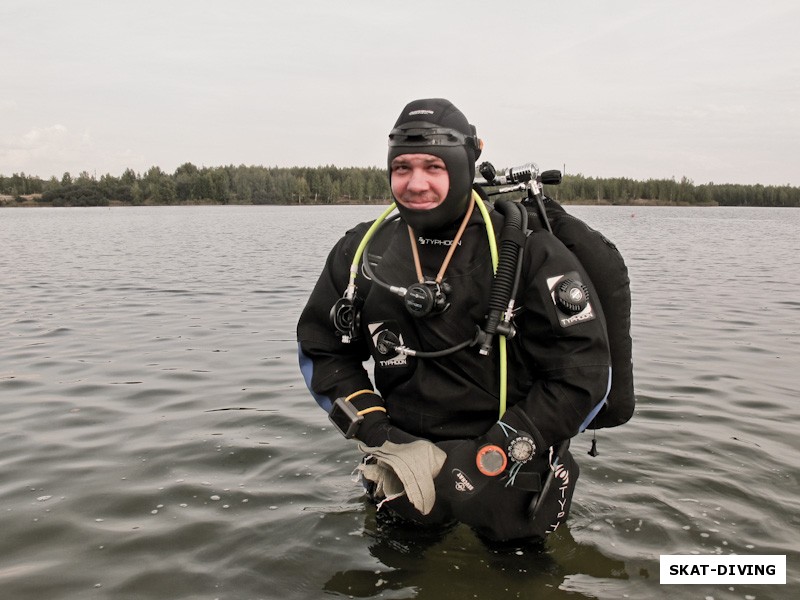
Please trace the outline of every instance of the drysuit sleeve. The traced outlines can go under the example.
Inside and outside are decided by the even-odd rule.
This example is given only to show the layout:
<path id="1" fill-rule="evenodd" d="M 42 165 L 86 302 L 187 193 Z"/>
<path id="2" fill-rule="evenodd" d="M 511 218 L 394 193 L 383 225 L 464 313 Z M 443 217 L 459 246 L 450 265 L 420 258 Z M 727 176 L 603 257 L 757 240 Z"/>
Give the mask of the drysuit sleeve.
<path id="1" fill-rule="evenodd" d="M 300 368 L 309 391 L 321 407 L 329 414 L 336 399 L 351 397 L 355 392 L 374 389 L 363 363 L 371 357 L 363 338 L 345 343 L 336 331 L 331 319 L 331 310 L 337 301 L 342 298 L 349 279 L 350 269 L 356 249 L 369 225 L 365 223 L 348 232 L 334 247 L 299 319 L 297 327 L 298 351 Z M 355 437 L 369 446 L 379 446 L 388 440 L 397 443 L 406 443 L 419 439 L 392 425 L 385 411 L 385 403 L 378 393 L 359 394 L 352 402 L 355 409 L 366 413 Z M 383 410 L 367 411 L 376 406 Z M 367 282 L 359 280 L 357 285 L 362 286 Z"/>
<path id="2" fill-rule="evenodd" d="M 513 351 L 519 354 L 518 364 L 524 365 L 524 372 L 517 375 L 521 380 L 522 399 L 509 408 L 510 415 L 525 423 L 535 437 L 540 451 L 573 437 L 585 427 L 593 410 L 602 404 L 608 392 L 610 379 L 610 351 L 604 316 L 590 279 L 574 255 L 556 238 L 546 231 L 539 231 L 529 236 L 525 248 L 521 301 L 522 306 L 516 318 L 517 334 L 513 341 Z M 587 306 L 570 305 L 570 294 L 576 289 L 587 294 Z"/>
<path id="3" fill-rule="evenodd" d="M 323 270 L 300 316 L 297 327 L 298 352 L 301 371 L 308 388 L 319 405 L 329 413 L 335 398 L 345 397 L 360 389 L 374 389 L 363 364 L 369 357 L 369 352 L 362 339 L 344 343 L 331 322 L 331 310 L 336 302 L 342 297 L 348 282 L 350 268 L 357 246 L 366 229 L 365 223 L 346 233 L 330 252 Z"/>

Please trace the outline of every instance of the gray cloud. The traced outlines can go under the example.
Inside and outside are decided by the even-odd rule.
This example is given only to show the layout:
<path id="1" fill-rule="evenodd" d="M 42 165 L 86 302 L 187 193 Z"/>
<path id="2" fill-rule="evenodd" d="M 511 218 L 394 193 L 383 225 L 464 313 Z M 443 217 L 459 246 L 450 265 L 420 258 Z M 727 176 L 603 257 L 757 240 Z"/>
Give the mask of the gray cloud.
<path id="1" fill-rule="evenodd" d="M 0 105 L 0 173 L 25 172 L 46 177 L 83 171 L 118 174 L 129 167 L 140 172 L 155 164 L 169 171 L 186 161 L 209 166 L 225 164 L 383 166 L 387 130 L 406 101 L 423 96 L 446 96 L 462 108 L 487 142 L 485 157 L 501 167 L 531 161 L 593 176 L 627 176 L 641 179 L 686 176 L 696 181 L 800 185 L 794 160 L 800 153 L 800 42 L 796 33 L 800 20 L 800 6 L 792 0 L 757 3 L 719 0 L 661 3 L 576 1 L 558 4 L 520 0 L 493 4 L 471 1 L 377 3 L 366 0 L 311 0 L 302 2 L 120 1 L 6 0 L 0 8 L 0 20 L 12 24 L 0 38 L 0 53 L 4 58 L 4 90 Z"/>

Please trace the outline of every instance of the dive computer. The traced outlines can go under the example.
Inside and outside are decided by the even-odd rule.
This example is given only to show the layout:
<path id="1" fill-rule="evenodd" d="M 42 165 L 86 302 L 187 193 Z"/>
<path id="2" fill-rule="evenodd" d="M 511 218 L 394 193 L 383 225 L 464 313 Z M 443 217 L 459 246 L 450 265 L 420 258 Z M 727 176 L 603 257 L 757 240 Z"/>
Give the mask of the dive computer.
<path id="1" fill-rule="evenodd" d="M 352 439 L 356 434 L 365 416 L 359 414 L 357 408 L 350 402 L 343 398 L 338 398 L 335 401 L 331 410 L 328 415 L 331 422 L 342 434 L 346 439 Z"/>

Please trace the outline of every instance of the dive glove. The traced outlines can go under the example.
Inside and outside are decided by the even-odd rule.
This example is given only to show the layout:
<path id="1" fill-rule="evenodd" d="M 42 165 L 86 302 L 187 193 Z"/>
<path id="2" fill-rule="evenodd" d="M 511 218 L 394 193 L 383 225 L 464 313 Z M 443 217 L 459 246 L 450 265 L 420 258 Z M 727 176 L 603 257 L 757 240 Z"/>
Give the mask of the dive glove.
<path id="1" fill-rule="evenodd" d="M 486 434 L 472 440 L 454 440 L 436 443 L 447 455 L 447 459 L 435 481 L 438 496 L 453 502 L 466 501 L 492 482 L 529 491 L 539 491 L 541 487 L 540 473 L 546 469 L 544 442 L 534 428 L 526 424 L 523 418 L 508 410 L 503 417 Z"/>

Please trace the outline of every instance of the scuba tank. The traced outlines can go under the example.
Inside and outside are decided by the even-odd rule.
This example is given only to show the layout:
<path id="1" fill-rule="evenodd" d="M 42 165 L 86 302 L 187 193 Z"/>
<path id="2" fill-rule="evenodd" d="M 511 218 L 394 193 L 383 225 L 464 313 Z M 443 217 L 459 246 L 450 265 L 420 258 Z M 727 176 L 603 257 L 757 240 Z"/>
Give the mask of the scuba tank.
<path id="1" fill-rule="evenodd" d="M 626 423 L 633 415 L 635 404 L 633 377 L 631 326 L 631 304 L 630 281 L 624 259 L 614 244 L 602 234 L 568 212 L 557 202 L 542 193 L 542 184 L 557 185 L 561 180 L 561 172 L 554 170 L 541 173 L 533 163 L 509 169 L 500 177 L 490 163 L 484 163 L 478 168 L 485 181 L 477 180 L 475 184 L 493 186 L 512 185 L 491 193 L 483 192 L 490 196 L 524 190 L 528 193 L 520 202 L 529 212 L 528 225 L 530 229 L 543 227 L 549 230 L 576 256 L 592 280 L 605 315 L 608 333 L 612 368 L 611 384 L 606 404 L 588 424 L 586 429 L 597 429 L 617 426 Z"/>
<path id="2" fill-rule="evenodd" d="M 570 214 L 556 201 L 545 196 L 543 203 L 552 232 L 579 260 L 593 282 L 606 318 L 612 366 L 612 380 L 607 404 L 589 425 L 588 430 L 618 426 L 628 421 L 632 416 L 635 406 L 633 376 L 631 326 L 631 298 L 628 272 L 622 256 L 614 244 L 599 232 L 588 226 L 585 222 Z"/>

